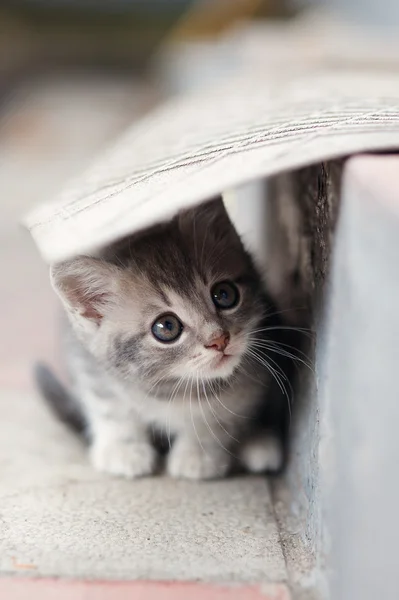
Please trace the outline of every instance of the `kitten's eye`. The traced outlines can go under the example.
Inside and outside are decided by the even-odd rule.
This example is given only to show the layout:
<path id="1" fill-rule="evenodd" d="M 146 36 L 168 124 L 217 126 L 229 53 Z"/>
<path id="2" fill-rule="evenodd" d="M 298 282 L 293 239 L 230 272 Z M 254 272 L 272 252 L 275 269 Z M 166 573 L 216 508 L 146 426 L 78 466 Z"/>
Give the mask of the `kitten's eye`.
<path id="1" fill-rule="evenodd" d="M 239 293 L 238 289 L 235 284 L 231 282 L 224 281 L 214 285 L 211 290 L 211 296 L 214 303 L 216 307 L 223 310 L 226 309 L 230 309 L 234 307 L 238 304 L 239 298 Z"/>
<path id="2" fill-rule="evenodd" d="M 183 330 L 183 325 L 180 321 L 175 315 L 171 314 L 166 314 L 157 318 L 153 324 L 151 329 L 152 333 L 156 339 L 164 343 L 167 343 L 175 341 L 179 338 Z"/>

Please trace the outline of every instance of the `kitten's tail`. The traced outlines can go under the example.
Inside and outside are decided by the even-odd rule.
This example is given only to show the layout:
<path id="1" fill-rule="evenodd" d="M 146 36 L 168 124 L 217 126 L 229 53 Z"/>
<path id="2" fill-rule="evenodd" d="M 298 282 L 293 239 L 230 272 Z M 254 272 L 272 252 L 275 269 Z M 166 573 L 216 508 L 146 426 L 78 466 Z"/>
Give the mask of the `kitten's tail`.
<path id="1" fill-rule="evenodd" d="M 85 421 L 83 416 L 80 412 L 73 397 L 70 393 L 56 377 L 50 369 L 45 365 L 40 363 L 35 366 L 34 372 L 35 380 L 38 388 L 52 412 L 57 416 L 59 420 L 67 425 L 78 434 L 84 434 L 86 427 Z"/>

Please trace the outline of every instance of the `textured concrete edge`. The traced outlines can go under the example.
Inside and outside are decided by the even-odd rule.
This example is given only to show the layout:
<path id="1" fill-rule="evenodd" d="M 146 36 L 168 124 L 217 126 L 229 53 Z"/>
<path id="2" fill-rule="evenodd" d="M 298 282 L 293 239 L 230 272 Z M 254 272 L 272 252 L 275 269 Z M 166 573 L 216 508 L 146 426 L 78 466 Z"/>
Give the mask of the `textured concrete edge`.
<path id="1" fill-rule="evenodd" d="M 0 597 L 9 600 L 59 600 L 125 600 L 129 598 L 140 600 L 188 600 L 228 600 L 292 600 L 289 590 L 285 584 L 259 585 L 239 585 L 235 586 L 206 584 L 185 582 L 154 582 L 144 581 L 116 582 L 112 581 L 100 582 L 71 581 L 50 579 L 32 579 L 28 578 L 10 579 L 0 579 Z"/>
<path id="2" fill-rule="evenodd" d="M 396 275 L 399 249 L 399 155 L 360 155 L 349 159 L 344 178 L 343 194 L 333 267 L 327 340 L 328 379 L 321 394 L 324 428 L 322 472 L 323 480 L 322 508 L 325 515 L 328 546 L 330 598 L 342 600 L 368 600 L 397 597 L 398 541 L 397 509 L 399 501 L 399 488 L 396 475 L 399 452 L 397 429 L 399 414 L 397 399 L 397 341 L 399 333 L 398 305 L 399 281 Z"/>

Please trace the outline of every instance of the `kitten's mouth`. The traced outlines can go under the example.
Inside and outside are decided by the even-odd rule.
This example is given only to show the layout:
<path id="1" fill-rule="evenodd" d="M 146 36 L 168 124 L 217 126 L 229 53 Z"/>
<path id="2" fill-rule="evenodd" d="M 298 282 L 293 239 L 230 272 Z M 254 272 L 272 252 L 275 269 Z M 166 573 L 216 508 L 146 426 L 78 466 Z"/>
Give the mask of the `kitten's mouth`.
<path id="1" fill-rule="evenodd" d="M 218 359 L 217 366 L 221 366 L 225 364 L 230 361 L 233 357 L 233 355 L 230 355 L 224 354 Z"/>
<path id="2" fill-rule="evenodd" d="M 215 352 L 208 364 L 209 375 L 212 377 L 221 378 L 227 378 L 232 374 L 239 364 L 241 359 L 241 352 L 236 350 L 235 351 L 225 352 Z"/>
<path id="3" fill-rule="evenodd" d="M 221 369 L 229 365 L 229 363 L 232 363 L 236 357 L 235 355 L 231 354 L 222 354 L 215 359 L 214 364 L 214 368 L 217 370 Z"/>
<path id="4" fill-rule="evenodd" d="M 218 355 L 213 357 L 208 364 L 207 372 L 209 377 L 213 378 L 222 379 L 230 377 L 238 365 L 240 360 L 239 355 L 235 354 L 224 354 L 218 353 Z"/>

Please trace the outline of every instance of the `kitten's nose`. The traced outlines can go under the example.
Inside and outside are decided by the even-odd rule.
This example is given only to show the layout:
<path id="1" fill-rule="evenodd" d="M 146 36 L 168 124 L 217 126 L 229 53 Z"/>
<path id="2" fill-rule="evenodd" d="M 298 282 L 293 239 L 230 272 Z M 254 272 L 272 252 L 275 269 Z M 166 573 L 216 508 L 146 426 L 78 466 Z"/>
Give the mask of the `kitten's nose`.
<path id="1" fill-rule="evenodd" d="M 212 348 L 223 353 L 226 348 L 230 340 L 230 334 L 227 332 L 223 332 L 223 333 L 212 339 L 211 339 L 207 345 L 204 346 L 207 348 Z"/>

